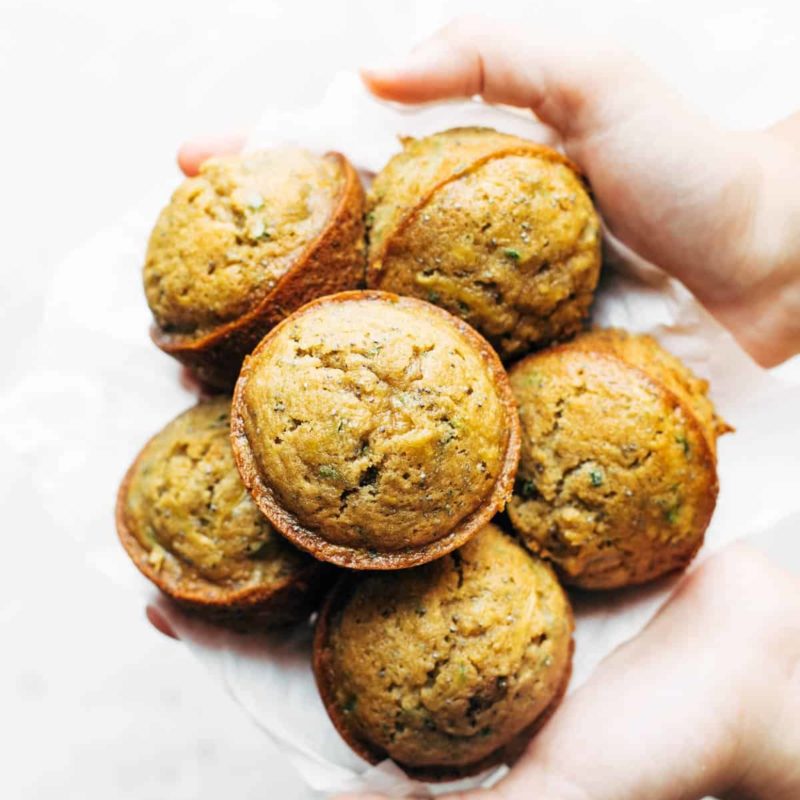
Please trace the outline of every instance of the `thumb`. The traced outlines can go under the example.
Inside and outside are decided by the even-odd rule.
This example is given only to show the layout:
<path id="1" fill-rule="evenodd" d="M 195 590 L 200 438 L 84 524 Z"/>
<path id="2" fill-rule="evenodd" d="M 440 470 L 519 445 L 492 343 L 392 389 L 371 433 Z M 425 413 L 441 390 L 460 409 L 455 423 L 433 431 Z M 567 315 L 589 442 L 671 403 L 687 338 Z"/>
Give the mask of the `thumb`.
<path id="1" fill-rule="evenodd" d="M 488 101 L 532 109 L 541 121 L 557 129 L 566 138 L 617 121 L 625 105 L 635 96 L 628 89 L 636 84 L 658 84 L 659 94 L 664 91 L 655 76 L 627 52 L 613 49 L 601 49 L 597 43 L 577 42 L 573 36 L 527 31 L 480 17 L 464 17 L 456 20 L 419 45 L 406 59 L 395 65 L 364 69 L 361 76 L 369 89 L 380 98 L 409 103 L 479 95 Z M 627 91 L 619 91 L 623 80 Z M 645 92 L 635 92 L 640 98 Z"/>
<path id="2" fill-rule="evenodd" d="M 742 291 L 756 286 L 772 304 L 774 295 L 762 292 L 756 267 L 763 259 L 749 256 L 754 212 L 762 189 L 761 173 L 745 138 L 728 133 L 690 108 L 654 72 L 634 56 L 597 40 L 581 41 L 570 35 L 466 17 L 452 23 L 419 46 L 398 66 L 364 70 L 362 76 L 370 91 L 381 97 L 408 103 L 480 95 L 487 101 L 527 108 L 560 135 L 565 153 L 585 172 L 609 231 L 640 256 L 680 279 L 705 305 L 717 308 L 723 323 L 741 332 L 741 314 L 723 316 L 731 297 L 751 298 Z M 755 319 L 770 319 L 765 313 Z"/>

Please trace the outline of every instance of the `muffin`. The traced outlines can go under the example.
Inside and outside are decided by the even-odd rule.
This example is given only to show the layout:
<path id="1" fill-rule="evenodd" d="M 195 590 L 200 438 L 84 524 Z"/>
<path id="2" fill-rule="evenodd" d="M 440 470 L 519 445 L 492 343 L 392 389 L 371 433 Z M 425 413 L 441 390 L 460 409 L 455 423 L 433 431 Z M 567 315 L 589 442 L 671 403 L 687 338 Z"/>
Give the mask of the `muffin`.
<path id="1" fill-rule="evenodd" d="M 135 565 L 156 586 L 181 605 L 220 622 L 263 626 L 278 625 L 307 618 L 320 597 L 330 570 L 284 540 L 263 517 L 241 483 L 230 448 L 230 397 L 219 397 L 189 409 L 170 423 L 144 447 L 125 477 L 118 494 L 116 516 L 119 538 Z"/>
<path id="2" fill-rule="evenodd" d="M 270 332 L 245 362 L 233 396 L 232 445 L 242 479 L 262 511 L 286 538 L 317 557 L 342 566 L 365 569 L 394 569 L 430 561 L 463 544 L 504 505 L 512 490 L 519 449 L 519 423 L 507 377 L 494 351 L 471 327 L 424 301 L 380 292 L 348 292 L 312 301 Z"/>
<path id="3" fill-rule="evenodd" d="M 489 340 L 505 360 L 517 356 L 531 348 L 578 332 L 588 312 L 599 275 L 601 260 L 600 223 L 578 169 L 560 154 L 544 146 L 486 128 L 457 128 L 420 139 L 403 138 L 403 152 L 393 157 L 376 178 L 368 196 L 368 286 L 419 297 L 439 305 L 470 323 Z"/>
<path id="4" fill-rule="evenodd" d="M 707 394 L 708 385 L 649 337 L 608 330 L 587 332 L 573 342 L 526 357 L 511 370 L 510 379 L 518 403 L 523 432 L 520 467 L 508 513 L 514 527 L 531 550 L 553 562 L 563 582 L 587 589 L 604 589 L 642 583 L 687 566 L 700 547 L 715 506 L 718 489 L 716 466 L 716 437 L 729 429 L 716 415 Z"/>
<path id="5" fill-rule="evenodd" d="M 160 215 L 149 241 L 143 277 L 147 300 L 156 321 L 151 333 L 156 345 L 195 371 L 202 380 L 214 387 L 231 388 L 242 361 L 267 331 L 294 310 L 315 297 L 360 285 L 364 278 L 363 189 L 351 164 L 338 152 L 319 157 L 303 150 L 285 148 L 211 159 L 201 166 L 199 175 L 184 181 Z"/>
<path id="6" fill-rule="evenodd" d="M 559 703 L 570 677 L 573 623 L 569 604 L 549 565 L 533 556 L 491 523 L 469 542 L 446 557 L 418 568 L 390 573 L 363 573 L 342 578 L 320 612 L 314 640 L 314 671 L 321 697 L 337 730 L 357 753 L 374 764 L 389 757 L 415 778 L 433 781 L 459 778 L 514 759 Z"/>

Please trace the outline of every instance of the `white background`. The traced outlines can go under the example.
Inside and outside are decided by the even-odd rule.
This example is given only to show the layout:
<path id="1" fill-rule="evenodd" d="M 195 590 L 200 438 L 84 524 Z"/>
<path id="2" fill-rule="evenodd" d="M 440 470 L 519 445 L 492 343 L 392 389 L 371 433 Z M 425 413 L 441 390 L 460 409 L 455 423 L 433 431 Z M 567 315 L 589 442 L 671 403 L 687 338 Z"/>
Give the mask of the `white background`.
<path id="1" fill-rule="evenodd" d="M 265 102 L 292 104 L 318 99 L 333 72 L 402 53 L 409 44 L 457 12 L 481 8 L 479 3 L 397 2 L 185 2 L 0 2 L 0 215 L 3 246 L 0 264 L 2 386 L 11 385 L 26 361 L 27 332 L 36 325 L 49 272 L 60 259 L 146 197 L 165 198 L 178 179 L 173 156 L 179 142 L 193 134 L 246 128 L 257 120 Z M 16 502 L 30 483 L 41 479 L 5 453 L 0 455 L 0 503 L 4 512 L 0 564 L 0 796 L 11 798 L 137 798 L 303 798 L 302 784 L 181 646 L 158 636 L 147 625 L 140 605 L 89 565 L 79 545 L 37 508 Z M 636 50 L 699 106 L 726 125 L 742 127 L 766 124 L 800 107 L 800 5 L 795 2 L 607 2 L 494 3 L 494 13 L 537 21 L 559 15 L 583 31 L 617 39 Z M 111 497 L 88 498 L 106 511 L 107 529 L 91 533 L 113 538 Z M 41 408 L 57 415 L 57 386 Z"/>

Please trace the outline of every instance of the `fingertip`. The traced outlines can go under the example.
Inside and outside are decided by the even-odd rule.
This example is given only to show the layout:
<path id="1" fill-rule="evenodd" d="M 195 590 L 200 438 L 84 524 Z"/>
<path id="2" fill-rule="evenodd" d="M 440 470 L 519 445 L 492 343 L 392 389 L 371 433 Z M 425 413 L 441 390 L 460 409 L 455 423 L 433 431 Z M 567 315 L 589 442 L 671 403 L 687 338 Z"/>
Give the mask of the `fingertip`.
<path id="1" fill-rule="evenodd" d="M 240 133 L 211 137 L 204 137 L 188 141 L 179 148 L 177 156 L 177 162 L 182 172 L 189 177 L 197 175 L 202 164 L 211 157 L 239 153 L 244 146 L 245 136 Z"/>
<path id="2" fill-rule="evenodd" d="M 168 637 L 176 640 L 180 639 L 170 624 L 159 610 L 155 606 L 149 605 L 146 608 L 146 616 L 149 621 L 159 632 Z"/>
<path id="3" fill-rule="evenodd" d="M 417 98 L 414 86 L 408 84 L 408 77 L 402 67 L 372 67 L 360 69 L 360 76 L 363 83 L 372 94 L 381 99 L 403 102 L 414 102 Z"/>
<path id="4" fill-rule="evenodd" d="M 378 97 L 385 99 L 389 99 L 386 94 L 387 88 L 391 91 L 392 82 L 390 74 L 388 84 L 386 83 L 387 74 L 383 68 L 363 67 L 359 69 L 359 75 L 364 85 L 370 92 Z M 339 800 L 339 798 L 334 799 Z M 342 799 L 347 800 L 347 798 Z"/>
<path id="5" fill-rule="evenodd" d="M 196 146 L 194 142 L 188 142 L 180 145 L 177 155 L 177 162 L 180 169 L 187 177 L 192 177 L 196 175 L 198 171 L 200 162 L 196 153 Z"/>

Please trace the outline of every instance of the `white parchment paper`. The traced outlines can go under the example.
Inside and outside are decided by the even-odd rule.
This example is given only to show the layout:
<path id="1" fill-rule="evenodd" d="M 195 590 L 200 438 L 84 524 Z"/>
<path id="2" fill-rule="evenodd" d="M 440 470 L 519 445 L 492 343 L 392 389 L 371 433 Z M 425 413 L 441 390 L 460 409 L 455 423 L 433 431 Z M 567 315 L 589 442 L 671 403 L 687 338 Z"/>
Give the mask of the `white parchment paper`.
<path id="1" fill-rule="evenodd" d="M 0 442 L 37 480 L 37 498 L 56 527 L 82 544 L 91 563 L 161 608 L 188 647 L 218 677 L 259 727 L 276 742 L 312 788 L 324 792 L 375 788 L 393 796 L 440 793 L 408 780 L 391 762 L 372 767 L 351 752 L 335 732 L 317 695 L 309 662 L 310 627 L 279 637 L 240 636 L 183 616 L 153 592 L 128 563 L 114 537 L 112 511 L 116 485 L 143 441 L 193 401 L 190 392 L 180 384 L 178 367 L 154 348 L 147 336 L 149 318 L 139 279 L 146 238 L 166 195 L 159 191 L 113 228 L 99 234 L 56 269 L 25 369 L 0 397 Z M 593 314 L 595 322 L 650 333 L 712 383 L 713 397 L 721 414 L 738 429 L 719 443 L 720 496 L 716 512 L 697 562 L 733 540 L 762 532 L 800 512 L 800 494 L 789 480 L 798 476 L 800 388 L 784 384 L 757 366 L 680 285 L 633 257 L 609 238 L 609 261 Z M 369 99 L 354 74 L 335 77 L 322 103 L 313 109 L 267 110 L 249 146 L 293 142 L 319 151 L 342 150 L 368 177 L 398 149 L 397 134 L 423 134 L 458 125 L 488 125 L 553 144 L 551 133 L 525 115 L 476 103 L 450 103 L 418 109 L 401 109 Z M 644 588 L 576 598 L 576 656 L 571 691 L 584 682 L 600 659 L 641 629 L 667 596 L 676 579 L 666 579 Z M 495 781 L 502 769 L 479 780 Z"/>

